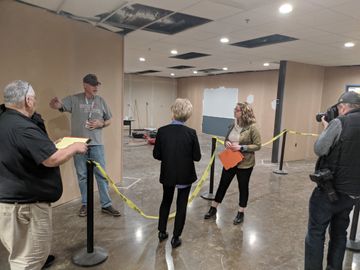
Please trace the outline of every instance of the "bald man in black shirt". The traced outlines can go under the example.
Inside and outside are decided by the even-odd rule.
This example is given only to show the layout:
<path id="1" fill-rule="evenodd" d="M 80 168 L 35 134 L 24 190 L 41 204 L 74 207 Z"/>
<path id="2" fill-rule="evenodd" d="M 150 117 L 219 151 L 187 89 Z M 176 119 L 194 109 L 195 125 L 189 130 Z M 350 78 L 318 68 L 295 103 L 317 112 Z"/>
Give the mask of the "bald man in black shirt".
<path id="1" fill-rule="evenodd" d="M 0 139 L 2 146 L 0 153 L 0 239 L 10 254 L 9 259 L 11 269 L 41 269 L 45 262 L 50 252 L 52 233 L 52 215 L 50 203 L 57 201 L 62 196 L 62 185 L 59 166 L 68 160 L 77 153 L 85 153 L 87 149 L 86 143 L 75 143 L 64 149 L 58 150 L 48 136 L 44 127 L 37 117 L 33 118 L 36 106 L 36 99 L 35 92 L 29 83 L 18 80 L 7 85 L 4 90 L 4 99 L 5 105 L 0 107 Z"/>

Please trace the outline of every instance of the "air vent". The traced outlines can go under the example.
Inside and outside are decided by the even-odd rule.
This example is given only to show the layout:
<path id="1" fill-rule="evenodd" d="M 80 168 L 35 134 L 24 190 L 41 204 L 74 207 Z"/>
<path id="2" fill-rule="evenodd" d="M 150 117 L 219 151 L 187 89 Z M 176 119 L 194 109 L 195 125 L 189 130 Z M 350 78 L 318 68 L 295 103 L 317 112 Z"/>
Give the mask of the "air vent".
<path id="1" fill-rule="evenodd" d="M 175 13 L 154 23 L 150 25 L 143 29 L 144 30 L 145 30 L 171 35 L 181 32 L 190 28 L 195 27 L 209 22 L 213 20 L 211 20 L 199 17 L 189 15 L 181 13 Z"/>
<path id="2" fill-rule="evenodd" d="M 236 46 L 248 48 L 255 48 L 257 47 L 270 45 L 279 43 L 293 41 L 299 39 L 291 37 L 278 34 L 274 34 L 274 35 L 267 36 L 249 40 L 244 41 L 236 43 L 231 44 L 231 45 Z"/>
<path id="3" fill-rule="evenodd" d="M 161 72 L 157 70 L 142 70 L 144 71 L 140 71 L 132 73 L 133 74 L 143 74 L 154 73 Z"/>
<path id="4" fill-rule="evenodd" d="M 175 69 L 180 69 L 178 70 L 185 69 L 194 68 L 194 66 L 180 65 L 171 67 L 168 68 Z"/>
<path id="5" fill-rule="evenodd" d="M 199 53 L 195 52 L 190 52 L 188 53 L 182 54 L 174 56 L 169 57 L 172 58 L 183 59 L 185 60 L 197 58 L 202 57 L 209 56 L 210 54 Z"/>
<path id="6" fill-rule="evenodd" d="M 208 73 L 212 73 L 216 72 L 223 71 L 222 69 L 213 68 L 210 68 L 206 69 L 198 70 L 198 72 Z"/>

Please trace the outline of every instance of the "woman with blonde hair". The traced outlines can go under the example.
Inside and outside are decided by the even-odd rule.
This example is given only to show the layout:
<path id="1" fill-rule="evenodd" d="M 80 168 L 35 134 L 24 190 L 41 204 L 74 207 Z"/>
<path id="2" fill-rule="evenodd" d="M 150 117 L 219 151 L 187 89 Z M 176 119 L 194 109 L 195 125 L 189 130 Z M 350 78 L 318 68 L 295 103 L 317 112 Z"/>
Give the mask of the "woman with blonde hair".
<path id="1" fill-rule="evenodd" d="M 242 223 L 244 219 L 244 212 L 247 205 L 249 194 L 249 182 L 252 171 L 255 164 L 255 152 L 261 148 L 261 141 L 260 134 L 255 125 L 256 120 L 252 109 L 248 103 L 244 102 L 242 103 L 238 103 L 234 109 L 235 122 L 230 126 L 225 139 L 225 147 L 233 151 L 240 151 L 244 157 L 242 161 L 232 168 L 227 170 L 223 168 L 219 185 L 213 202 L 207 214 L 205 214 L 204 219 L 208 219 L 212 218 L 216 219 L 217 207 L 222 201 L 231 182 L 235 175 L 237 176 L 239 192 L 239 208 L 233 223 L 235 225 Z"/>
<path id="2" fill-rule="evenodd" d="M 171 241 L 172 249 L 181 245 L 181 241 L 180 237 L 185 223 L 188 198 L 191 188 L 191 184 L 197 180 L 194 162 L 201 160 L 201 153 L 196 131 L 183 124 L 188 120 L 192 113 L 192 105 L 188 99 L 176 99 L 174 103 L 171 107 L 172 115 L 172 122 L 168 125 L 161 127 L 158 131 L 153 152 L 153 157 L 161 161 L 160 182 L 163 186 L 163 196 L 159 211 L 158 236 L 160 242 L 168 238 L 168 234 L 166 230 L 168 218 L 175 190 L 177 188 L 176 214 L 172 240 Z"/>

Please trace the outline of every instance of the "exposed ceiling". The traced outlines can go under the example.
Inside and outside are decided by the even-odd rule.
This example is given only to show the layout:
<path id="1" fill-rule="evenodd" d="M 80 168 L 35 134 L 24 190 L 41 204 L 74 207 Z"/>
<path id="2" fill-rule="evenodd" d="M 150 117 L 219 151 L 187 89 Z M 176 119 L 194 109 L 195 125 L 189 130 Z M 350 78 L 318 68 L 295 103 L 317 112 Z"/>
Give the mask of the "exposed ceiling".
<path id="1" fill-rule="evenodd" d="M 360 0 L 201 0 L 25 0 L 17 1 L 43 8 L 69 18 L 83 21 L 118 34 L 125 36 L 125 72 L 145 74 L 155 76 L 176 77 L 199 76 L 206 74 L 219 74 L 223 73 L 273 69 L 278 69 L 280 60 L 287 60 L 311 64 L 327 66 L 360 65 Z M 262 42 L 270 35 L 276 35 L 270 38 L 288 36 L 291 41 L 250 48 L 230 45 L 253 39 Z M 285 2 L 293 4 L 293 12 L 285 15 L 278 12 L 279 6 Z M 184 59 L 173 57 L 170 51 L 176 49 L 179 55 L 191 56 L 195 53 L 206 54 L 196 58 Z M 344 42 L 355 42 L 355 47 L 345 49 Z M 220 43 L 221 37 L 227 37 L 230 43 L 224 44 Z M 138 61 L 140 57 L 146 58 L 144 62 Z M 271 64 L 264 67 L 265 61 Z M 146 74 L 146 70 L 152 71 Z M 183 67 L 173 69 L 177 66 Z M 198 73 L 194 74 L 195 69 Z"/>

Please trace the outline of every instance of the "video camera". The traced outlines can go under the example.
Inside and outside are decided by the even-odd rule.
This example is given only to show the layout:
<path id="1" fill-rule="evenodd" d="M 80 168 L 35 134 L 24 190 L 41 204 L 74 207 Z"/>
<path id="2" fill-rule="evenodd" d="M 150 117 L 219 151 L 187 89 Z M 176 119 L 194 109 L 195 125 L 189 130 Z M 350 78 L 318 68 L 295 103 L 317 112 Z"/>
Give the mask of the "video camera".
<path id="1" fill-rule="evenodd" d="M 309 175 L 311 180 L 317 184 L 328 196 L 330 202 L 334 202 L 338 200 L 338 197 L 332 183 L 333 175 L 333 173 L 328 169 L 320 169 L 322 170 L 317 170 L 312 174 Z"/>
<path id="2" fill-rule="evenodd" d="M 339 113 L 338 112 L 337 105 L 334 105 L 329 108 L 328 108 L 326 112 L 320 112 L 316 114 L 316 120 L 317 122 L 321 122 L 321 119 L 324 115 L 326 121 L 329 122 L 334 119 L 338 117 Z"/>

